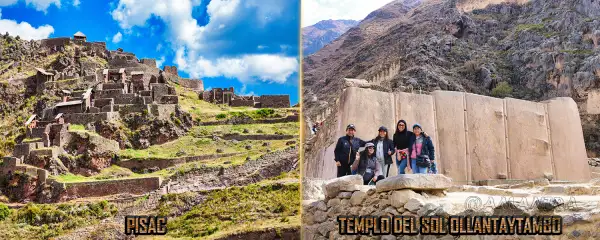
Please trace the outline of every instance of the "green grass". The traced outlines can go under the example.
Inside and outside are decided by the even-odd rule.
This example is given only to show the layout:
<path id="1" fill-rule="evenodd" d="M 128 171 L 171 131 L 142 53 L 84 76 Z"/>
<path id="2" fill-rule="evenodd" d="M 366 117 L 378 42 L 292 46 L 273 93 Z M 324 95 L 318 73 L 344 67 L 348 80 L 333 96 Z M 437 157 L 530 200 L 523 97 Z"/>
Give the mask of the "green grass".
<path id="1" fill-rule="evenodd" d="M 300 124 L 297 122 L 293 122 L 289 123 L 263 124 L 252 124 L 230 125 L 195 126 L 191 131 L 191 134 L 196 137 L 210 137 L 214 134 L 216 135 L 231 134 L 235 134 L 235 133 L 243 135 L 246 134 L 266 134 L 271 135 L 275 134 L 290 135 L 299 135 L 300 128 Z M 244 133 L 244 129 L 248 129 L 248 133 Z"/>
<path id="2" fill-rule="evenodd" d="M 74 131 L 87 131 L 84 125 L 76 124 L 71 124 L 69 130 Z"/>
<path id="3" fill-rule="evenodd" d="M 236 143 L 227 140 L 219 141 L 214 141 L 209 138 L 198 138 L 191 136 L 185 136 L 173 141 L 159 145 L 154 145 L 146 149 L 129 149 L 121 150 L 119 153 L 122 159 L 139 158 L 175 158 L 185 156 L 195 156 L 213 154 L 217 152 L 217 149 L 222 149 L 224 153 L 246 152 L 245 145 L 252 145 L 253 149 L 261 149 L 263 141 L 240 141 Z M 286 140 L 278 140 L 276 141 L 271 141 L 271 149 L 282 144 L 285 145 Z"/>
<path id="4" fill-rule="evenodd" d="M 98 224 L 101 220 L 115 215 L 117 211 L 116 207 L 106 201 L 81 204 L 29 204 L 17 210 L 12 210 L 10 216 L 5 220 L 0 222 L 0 229 L 2 229 L 2 238 L 11 239 L 46 239 L 58 236 L 76 228 Z"/>
<path id="5" fill-rule="evenodd" d="M 40 138 L 27 138 L 23 139 L 22 143 L 26 143 L 39 142 L 43 140 Z"/>
<path id="6" fill-rule="evenodd" d="M 64 183 L 73 182 L 79 182 L 96 181 L 112 179 L 137 178 L 142 177 L 146 177 L 149 175 L 134 174 L 130 169 L 120 167 L 116 165 L 113 165 L 104 169 L 99 173 L 95 175 L 90 177 L 86 177 L 81 175 L 77 175 L 70 173 L 50 177 L 60 182 L 66 182 Z"/>
<path id="7" fill-rule="evenodd" d="M 294 184 L 250 185 L 243 187 L 234 187 L 210 192 L 205 201 L 201 204 L 196 206 L 190 211 L 179 217 L 169 221 L 168 226 L 168 235 L 174 237 L 214 237 L 222 234 L 242 231 L 249 228 L 279 223 L 278 227 L 294 225 L 300 225 L 296 219 L 299 215 L 300 202 L 299 183 Z M 169 199 L 174 200 L 174 195 L 162 200 L 159 206 L 162 213 L 170 212 L 170 203 Z"/>

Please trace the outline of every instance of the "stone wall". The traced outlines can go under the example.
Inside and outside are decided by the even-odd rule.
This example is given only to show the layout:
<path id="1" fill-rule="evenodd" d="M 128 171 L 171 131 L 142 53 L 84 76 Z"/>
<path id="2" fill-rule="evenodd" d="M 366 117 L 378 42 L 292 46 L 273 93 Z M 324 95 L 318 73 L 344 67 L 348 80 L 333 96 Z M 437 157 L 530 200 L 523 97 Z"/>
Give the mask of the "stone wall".
<path id="1" fill-rule="evenodd" d="M 149 112 L 149 105 L 141 104 L 128 104 L 124 105 L 114 105 L 114 111 L 118 111 L 120 114 L 121 115 L 126 115 L 130 113 L 140 113 L 145 112 L 143 111 Z"/>
<path id="2" fill-rule="evenodd" d="M 104 90 L 97 92 L 95 98 L 115 98 L 120 95 L 124 94 L 124 90 L 122 89 L 111 89 L 109 90 Z"/>
<path id="3" fill-rule="evenodd" d="M 160 120 L 164 120 L 169 119 L 171 115 L 175 112 L 177 105 L 175 104 L 154 104 L 150 105 L 150 110 L 151 114 L 158 118 Z"/>
<path id="4" fill-rule="evenodd" d="M 265 108 L 289 108 L 290 106 L 290 102 L 289 95 L 263 95 L 259 97 L 258 97 L 257 101 L 260 102 L 260 107 Z"/>
<path id="5" fill-rule="evenodd" d="M 144 64 L 151 67 L 155 68 L 157 67 L 156 62 L 156 60 L 154 59 L 144 58 L 140 60 L 140 63 Z"/>
<path id="6" fill-rule="evenodd" d="M 173 166 L 189 162 L 201 161 L 203 160 L 234 156 L 240 153 L 224 153 L 222 154 L 212 154 L 196 156 L 191 156 L 176 158 L 136 158 L 117 162 L 117 165 L 125 168 L 132 169 L 132 171 L 138 172 L 142 171 L 146 169 L 164 169 Z"/>
<path id="7" fill-rule="evenodd" d="M 238 98 L 236 99 L 232 99 L 230 105 L 230 106 L 235 107 L 245 107 L 243 106 L 250 107 L 254 107 L 254 105 L 255 103 L 253 99 L 246 99 Z"/>
<path id="8" fill-rule="evenodd" d="M 117 120 L 121 117 L 120 116 L 118 112 L 103 112 L 99 113 L 87 113 L 65 114 L 64 116 L 65 122 L 73 124 L 81 124 L 85 125 L 85 124 L 98 121 L 102 121 L 103 120 L 112 122 Z"/>
<path id="9" fill-rule="evenodd" d="M 420 123 L 433 140 L 435 146 L 438 171 L 447 175 L 461 184 L 477 180 L 496 179 L 536 179 L 546 177 L 552 177 L 559 180 L 586 181 L 590 179 L 590 174 L 587 170 L 586 153 L 578 109 L 572 98 L 557 98 L 541 103 L 537 103 L 508 98 L 501 99 L 459 92 L 436 91 L 429 95 L 379 92 L 374 90 L 351 87 L 345 89 L 339 101 L 339 112 L 323 124 L 328 130 L 319 131 L 314 146 L 307 155 L 305 166 L 305 172 L 308 177 L 331 179 L 335 177 L 336 169 L 333 159 L 333 150 L 338 137 L 345 135 L 345 127 L 352 122 L 357 128 L 357 137 L 367 140 L 373 139 L 373 133 L 382 125 L 390 129 L 390 135 L 394 132 L 396 122 L 400 119 L 406 120 L 410 128 L 416 123 Z M 391 171 L 390 175 L 395 175 L 398 171 Z"/>
<path id="10" fill-rule="evenodd" d="M 176 95 L 165 95 L 163 96 L 162 96 L 158 102 L 158 103 L 163 104 L 177 104 L 178 102 L 178 96 Z"/>
<path id="11" fill-rule="evenodd" d="M 183 87 L 192 89 L 196 91 L 203 91 L 204 89 L 203 85 L 203 81 L 198 79 L 193 79 L 179 78 L 178 83 Z"/>
<path id="12" fill-rule="evenodd" d="M 105 106 L 114 104 L 114 99 L 112 98 L 97 98 L 93 100 L 93 105 L 94 107 L 103 108 Z"/>
<path id="13" fill-rule="evenodd" d="M 55 107 L 57 115 L 59 113 L 68 114 L 81 113 L 85 111 L 85 109 L 83 109 L 83 104 L 72 104 L 74 105 L 59 106 Z"/>
<path id="14" fill-rule="evenodd" d="M 176 66 L 164 66 L 163 69 L 163 71 L 173 75 L 178 76 L 178 71 Z"/>
<path id="15" fill-rule="evenodd" d="M 160 177 L 149 177 L 147 178 L 124 179 L 116 180 L 97 181 L 91 182 L 85 182 L 65 183 L 64 186 L 65 191 L 64 195 L 66 199 L 90 197 L 99 197 L 117 194 L 127 194 L 125 193 L 140 195 L 157 189 L 160 187 L 161 181 Z"/>
<path id="16" fill-rule="evenodd" d="M 46 48 L 53 49 L 59 47 L 63 47 L 71 43 L 71 39 L 67 37 L 62 37 L 64 38 L 58 38 L 42 39 L 41 42 L 41 47 Z"/>
<path id="17" fill-rule="evenodd" d="M 323 188 L 324 198 L 304 205 L 302 216 L 303 239 L 358 239 L 358 235 L 344 237 L 339 234 L 338 216 L 400 216 L 438 216 L 457 215 L 464 211 L 464 207 L 456 206 L 448 200 L 444 199 L 445 193 L 444 191 L 452 186 L 451 180 L 443 175 L 408 174 L 385 179 L 379 182 L 374 186 L 363 185 L 362 176 L 354 175 L 339 178 L 325 184 Z M 382 236 L 381 239 L 399 239 L 403 236 L 390 236 Z"/>

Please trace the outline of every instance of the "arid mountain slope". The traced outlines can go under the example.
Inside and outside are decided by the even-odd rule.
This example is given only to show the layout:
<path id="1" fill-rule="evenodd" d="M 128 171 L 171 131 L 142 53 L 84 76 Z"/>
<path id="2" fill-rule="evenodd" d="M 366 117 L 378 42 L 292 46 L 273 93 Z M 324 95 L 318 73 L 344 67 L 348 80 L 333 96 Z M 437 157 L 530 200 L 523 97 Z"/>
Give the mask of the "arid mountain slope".
<path id="1" fill-rule="evenodd" d="M 319 50 L 324 46 L 336 39 L 345 32 L 352 27 L 356 26 L 360 22 L 353 20 L 323 20 L 311 26 L 306 27 L 302 28 L 302 38 L 303 56 L 307 56 Z"/>
<path id="2" fill-rule="evenodd" d="M 571 96 L 579 103 L 584 102 L 590 89 L 597 88 L 596 83 L 600 78 L 600 4 L 593 0 L 472 1 L 468 0 L 397 0 L 372 13 L 356 27 L 351 29 L 339 38 L 316 53 L 304 59 L 304 106 L 307 123 L 324 120 L 326 111 L 340 94 L 345 77 L 366 79 L 393 91 L 423 90 L 427 92 L 438 89 L 470 92 L 489 96 L 498 83 L 507 82 L 513 90 L 501 92 L 506 96 L 530 100 L 542 100 L 557 96 Z"/>

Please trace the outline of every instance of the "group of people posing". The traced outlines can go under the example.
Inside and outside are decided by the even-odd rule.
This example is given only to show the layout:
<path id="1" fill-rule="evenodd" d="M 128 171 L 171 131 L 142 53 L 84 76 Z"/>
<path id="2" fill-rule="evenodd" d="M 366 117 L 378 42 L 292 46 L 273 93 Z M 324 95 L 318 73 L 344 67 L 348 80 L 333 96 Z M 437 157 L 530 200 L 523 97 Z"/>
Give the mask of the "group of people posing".
<path id="1" fill-rule="evenodd" d="M 337 142 L 334 152 L 334 156 L 337 167 L 337 177 L 356 174 L 362 175 L 365 185 L 373 184 L 389 176 L 390 167 L 393 163 L 392 156 L 395 155 L 398 174 L 405 174 L 408 170 L 415 174 L 437 173 L 433 141 L 423 130 L 420 124 L 414 124 L 409 132 L 407 122 L 401 119 L 396 126 L 396 130 L 393 136 L 393 140 L 389 139 L 387 127 L 382 126 L 379 128 L 377 137 L 369 141 L 365 141 L 355 136 L 356 129 L 353 124 L 348 125 L 346 129 L 346 136 L 340 137 Z M 359 152 L 360 147 L 366 147 L 363 151 Z"/>

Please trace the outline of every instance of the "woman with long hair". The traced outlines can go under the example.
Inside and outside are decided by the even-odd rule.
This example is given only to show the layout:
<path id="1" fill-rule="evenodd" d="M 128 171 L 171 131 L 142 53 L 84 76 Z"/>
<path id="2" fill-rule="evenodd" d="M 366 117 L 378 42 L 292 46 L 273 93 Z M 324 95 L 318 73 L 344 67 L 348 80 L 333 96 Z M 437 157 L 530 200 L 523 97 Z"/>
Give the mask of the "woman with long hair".
<path id="1" fill-rule="evenodd" d="M 375 147 L 375 151 L 377 159 L 383 169 L 383 175 L 387 178 L 389 175 L 389 167 L 393 164 L 392 157 L 394 153 L 394 145 L 393 141 L 389 139 L 387 127 L 381 126 L 378 131 L 378 135 L 371 141 Z"/>
<path id="2" fill-rule="evenodd" d="M 396 130 L 393 136 L 393 141 L 396 153 L 396 163 L 398 167 L 398 174 L 406 174 L 405 169 L 408 168 L 408 170 L 414 169 L 416 167 L 413 163 L 409 164 L 410 159 L 409 158 L 409 147 L 411 137 L 415 134 L 407 129 L 407 124 L 405 120 L 399 120 L 396 126 Z"/>

